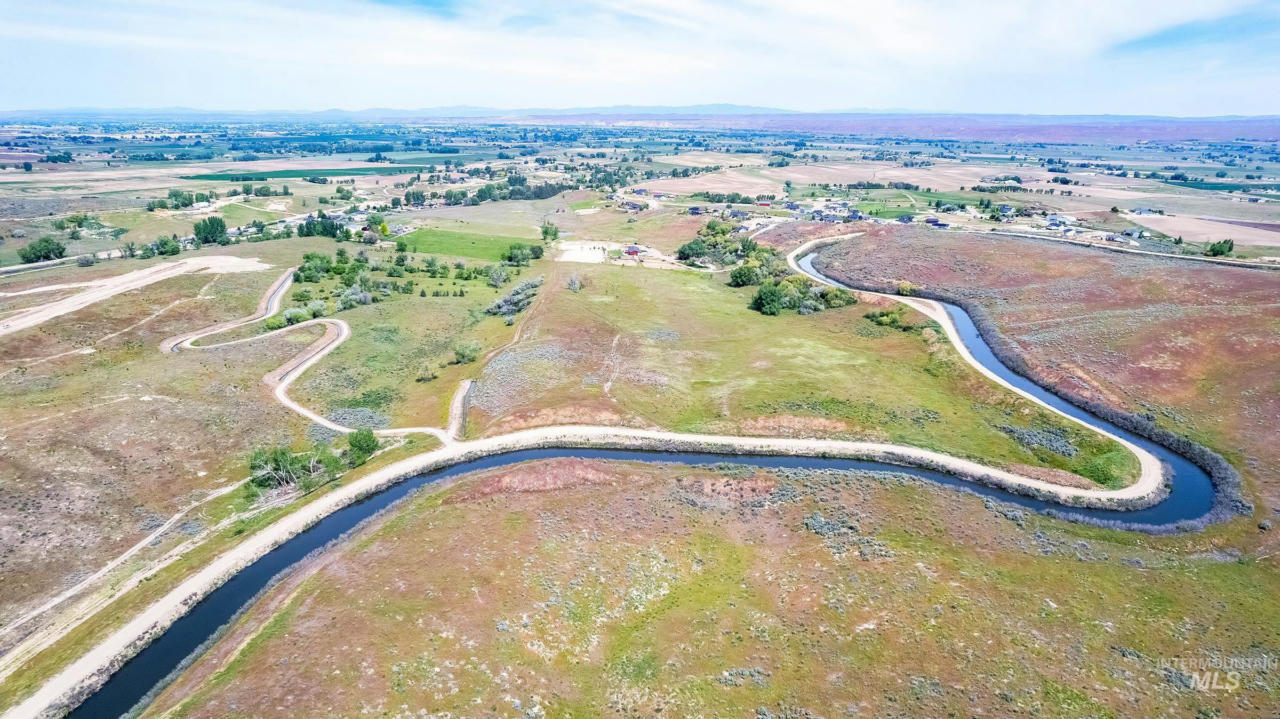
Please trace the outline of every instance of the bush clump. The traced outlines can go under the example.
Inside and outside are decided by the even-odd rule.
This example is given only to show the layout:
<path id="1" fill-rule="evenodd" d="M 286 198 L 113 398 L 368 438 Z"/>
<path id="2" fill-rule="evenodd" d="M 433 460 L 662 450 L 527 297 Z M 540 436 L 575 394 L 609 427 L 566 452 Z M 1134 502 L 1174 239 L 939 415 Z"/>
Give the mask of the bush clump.
<path id="1" fill-rule="evenodd" d="M 536 295 L 538 289 L 543 282 L 543 277 L 539 277 L 522 282 L 514 287 L 509 293 L 496 301 L 484 311 L 487 315 L 513 317 L 528 307 Z"/>

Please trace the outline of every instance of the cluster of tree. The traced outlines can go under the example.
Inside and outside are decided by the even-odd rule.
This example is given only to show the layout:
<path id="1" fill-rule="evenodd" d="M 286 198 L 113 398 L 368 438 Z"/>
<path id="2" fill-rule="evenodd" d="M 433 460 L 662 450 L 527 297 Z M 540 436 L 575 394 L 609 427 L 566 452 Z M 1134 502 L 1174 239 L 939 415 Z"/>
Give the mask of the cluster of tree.
<path id="1" fill-rule="evenodd" d="M 348 447 L 343 458 L 336 455 L 328 444 L 318 443 L 302 453 L 295 453 L 287 446 L 257 449 L 251 455 L 249 461 L 250 484 L 259 489 L 296 488 L 305 493 L 329 481 L 335 480 L 344 469 L 363 465 L 381 444 L 370 429 L 359 429 L 347 436 Z"/>
<path id="2" fill-rule="evenodd" d="M 711 219 L 699 230 L 696 238 L 677 249 L 677 258 L 682 261 L 708 261 L 720 265 L 733 264 L 748 256 L 758 248 L 757 244 L 749 238 L 738 238 L 733 235 L 731 225 L 718 219 Z"/>
<path id="3" fill-rule="evenodd" d="M 502 255 L 502 259 L 509 264 L 515 266 L 528 266 L 532 260 L 541 259 L 544 253 L 544 248 L 540 245 L 528 245 L 521 243 L 512 243 Z"/>
<path id="4" fill-rule="evenodd" d="M 798 313 L 804 315 L 855 304 L 857 300 L 853 294 L 843 289 L 824 285 L 818 285 L 802 275 L 792 274 L 777 280 L 771 278 L 764 281 L 760 286 L 750 304 L 750 308 L 766 315 L 777 315 L 786 310 L 794 310 Z"/>
<path id="5" fill-rule="evenodd" d="M 558 227 L 549 221 L 544 221 L 541 226 L 541 237 L 544 242 L 549 242 L 557 240 L 559 237 L 559 231 Z"/>
<path id="6" fill-rule="evenodd" d="M 298 226 L 297 233 L 299 237 L 322 236 L 337 238 L 350 239 L 351 233 L 342 224 L 331 219 L 322 212 L 318 212 L 315 218 L 310 217 Z"/>
<path id="7" fill-rule="evenodd" d="M 425 192 L 421 190 L 409 190 L 404 193 L 404 204 L 408 205 L 419 206 L 426 204 L 427 197 Z"/>
<path id="8" fill-rule="evenodd" d="M 122 256 L 130 258 L 148 259 L 159 255 L 170 256 L 179 254 L 182 250 L 182 245 L 175 234 L 169 237 L 163 237 L 156 241 L 139 247 L 132 242 L 126 242 L 121 248 Z"/>
<path id="9" fill-rule="evenodd" d="M 311 252 L 304 254 L 303 263 L 294 271 L 293 280 L 297 283 L 319 283 L 323 277 L 332 275 L 337 276 L 345 275 L 348 270 L 348 255 L 341 247 L 336 263 L 333 256 L 318 252 Z M 359 268 L 352 268 L 358 272 Z M 352 282 L 356 279 L 353 275 Z M 352 284 L 347 282 L 343 284 Z"/>
<path id="10" fill-rule="evenodd" d="M 227 234 L 227 227 L 224 219 L 218 216 L 210 216 L 194 223 L 193 232 L 196 242 L 203 244 L 215 244 L 225 245 L 230 244 L 230 239 Z"/>
<path id="11" fill-rule="evenodd" d="M 94 216 L 84 213 L 75 213 L 65 218 L 58 218 L 53 221 L 52 225 L 56 230 L 63 231 L 70 227 L 75 228 L 82 228 L 88 226 L 100 227 L 101 225 Z"/>
<path id="12" fill-rule="evenodd" d="M 691 197 L 704 200 L 711 203 L 746 204 L 753 204 L 755 200 L 753 196 L 743 195 L 737 192 L 724 193 L 703 191 L 692 193 Z"/>
<path id="13" fill-rule="evenodd" d="M 61 153 L 54 153 L 46 155 L 42 160 L 43 162 L 50 163 L 71 163 L 73 159 L 71 154 L 68 150 Z"/>
<path id="14" fill-rule="evenodd" d="M 1017 185 L 1002 185 L 998 186 L 980 185 L 975 185 L 968 189 L 976 192 L 989 193 L 1012 192 L 1029 192 L 1028 188 Z M 962 192 L 965 188 L 961 186 Z"/>
<path id="15" fill-rule="evenodd" d="M 1212 257 L 1227 256 L 1234 251 L 1234 242 L 1231 238 L 1211 243 L 1205 250 L 1206 255 Z"/>
<path id="16" fill-rule="evenodd" d="M 712 166 L 677 168 L 671 169 L 670 176 L 674 178 L 686 178 L 695 175 L 710 172 L 714 172 L 723 168 L 718 165 Z"/>
<path id="17" fill-rule="evenodd" d="M 534 298 L 543 281 L 542 276 L 519 283 L 508 294 L 497 300 L 489 307 L 484 312 L 489 315 L 507 317 L 509 321 L 517 314 L 527 308 Z"/>
<path id="18" fill-rule="evenodd" d="M 66 246 L 50 237 L 42 237 L 17 251 L 22 263 L 30 263 L 63 258 L 66 253 Z"/>
<path id="19" fill-rule="evenodd" d="M 915 326 L 905 319 L 905 306 L 898 305 L 891 309 L 886 309 L 868 312 L 863 316 L 877 325 L 897 329 L 906 332 L 916 329 Z"/>
<path id="20" fill-rule="evenodd" d="M 287 446 L 255 449 L 249 460 L 249 474 L 251 484 L 258 489 L 297 488 L 306 493 L 323 483 L 335 479 L 343 468 L 343 462 L 327 445 L 318 443 L 305 452 L 295 453 Z"/>

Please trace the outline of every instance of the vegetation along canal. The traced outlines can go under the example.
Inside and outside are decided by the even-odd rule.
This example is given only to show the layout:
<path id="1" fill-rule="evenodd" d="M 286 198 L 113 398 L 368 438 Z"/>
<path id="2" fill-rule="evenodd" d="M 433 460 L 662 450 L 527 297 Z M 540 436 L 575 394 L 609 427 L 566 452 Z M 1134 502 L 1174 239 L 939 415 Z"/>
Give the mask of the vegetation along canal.
<path id="1" fill-rule="evenodd" d="M 337 511 L 249 565 L 203 599 L 109 678 L 107 682 L 71 713 L 72 717 L 104 717 L 125 715 L 212 638 L 280 574 L 402 498 L 429 484 L 468 473 L 520 462 L 568 456 L 601 459 L 692 464 L 736 463 L 765 468 L 793 468 L 879 471 L 906 474 L 1068 519 L 1153 532 L 1168 531 L 1208 515 L 1214 508 L 1215 494 L 1212 482 L 1204 470 L 1168 448 L 1112 424 L 1072 404 L 1010 370 L 995 356 L 964 309 L 944 303 L 965 345 L 979 362 L 1012 384 L 1065 413 L 1120 436 L 1148 450 L 1171 468 L 1172 489 L 1158 504 L 1136 510 L 1068 508 L 1053 503 L 984 486 L 938 472 L 858 460 L 786 456 L 758 456 L 600 449 L 530 449 L 489 456 L 416 476 Z M 817 277 L 809 256 L 799 262 L 805 271 Z"/>

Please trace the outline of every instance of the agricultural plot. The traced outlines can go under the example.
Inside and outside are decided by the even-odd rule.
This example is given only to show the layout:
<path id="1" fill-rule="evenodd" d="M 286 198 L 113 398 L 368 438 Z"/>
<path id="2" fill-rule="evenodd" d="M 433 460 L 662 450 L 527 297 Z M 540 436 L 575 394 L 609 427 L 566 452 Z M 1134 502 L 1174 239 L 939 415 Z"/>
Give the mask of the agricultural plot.
<path id="1" fill-rule="evenodd" d="M 527 238 L 498 235 L 488 233 L 450 230 L 428 227 L 411 232 L 398 238 L 416 252 L 477 259 L 492 262 L 500 261 L 505 251 L 514 243 L 529 243 Z"/>

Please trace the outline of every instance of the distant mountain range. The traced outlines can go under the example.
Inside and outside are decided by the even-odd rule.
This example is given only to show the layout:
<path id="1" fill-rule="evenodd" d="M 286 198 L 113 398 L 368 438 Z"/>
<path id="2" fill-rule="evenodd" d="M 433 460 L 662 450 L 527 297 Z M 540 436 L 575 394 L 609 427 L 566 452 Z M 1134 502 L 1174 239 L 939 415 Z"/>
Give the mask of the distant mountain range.
<path id="1" fill-rule="evenodd" d="M 317 111 L 227 111 L 184 108 L 71 108 L 40 110 L 0 111 L 0 122 L 17 123 L 152 122 L 285 122 L 308 123 L 442 122 L 454 119 L 478 122 L 531 122 L 547 124 L 624 125 L 698 129 L 734 129 L 779 132 L 788 131 L 881 137 L 1047 143 L 1207 140 L 1212 141 L 1244 139 L 1274 142 L 1280 140 L 1280 116 L 1224 116 L 1195 118 L 1115 115 L 1042 115 L 938 113 L 863 110 L 811 112 L 735 104 L 704 104 L 687 106 L 627 105 L 574 108 L 497 108 L 463 105 L 416 109 L 373 108 L 362 110 L 333 109 Z"/>

